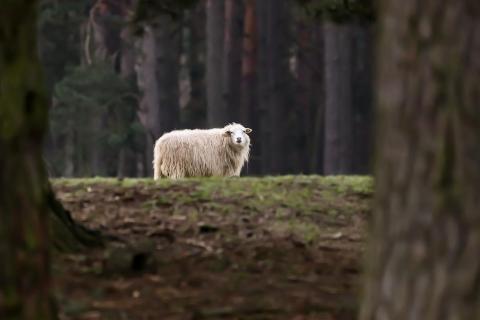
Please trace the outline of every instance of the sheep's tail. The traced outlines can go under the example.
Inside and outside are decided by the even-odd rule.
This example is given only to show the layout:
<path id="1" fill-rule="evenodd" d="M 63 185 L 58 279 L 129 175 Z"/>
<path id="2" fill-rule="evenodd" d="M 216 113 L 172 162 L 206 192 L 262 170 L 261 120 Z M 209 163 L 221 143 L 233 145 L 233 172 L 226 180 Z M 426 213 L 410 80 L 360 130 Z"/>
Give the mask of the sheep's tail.
<path id="1" fill-rule="evenodd" d="M 162 178 L 161 167 L 161 160 L 160 151 L 159 153 L 160 145 L 158 141 L 157 142 L 154 147 L 154 153 L 153 166 L 154 176 L 154 180 L 158 180 L 158 179 Z"/>

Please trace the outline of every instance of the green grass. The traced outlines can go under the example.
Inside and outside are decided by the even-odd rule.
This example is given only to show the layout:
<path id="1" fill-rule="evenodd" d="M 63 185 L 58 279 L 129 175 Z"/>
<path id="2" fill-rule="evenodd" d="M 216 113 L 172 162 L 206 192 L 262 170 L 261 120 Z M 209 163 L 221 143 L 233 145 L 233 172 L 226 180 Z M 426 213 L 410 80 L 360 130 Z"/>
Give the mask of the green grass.
<path id="1" fill-rule="evenodd" d="M 53 184 L 76 187 L 110 186 L 127 188 L 140 186 L 148 188 L 158 188 L 164 191 L 158 193 L 155 199 L 151 199 L 145 203 L 145 207 L 149 207 L 164 204 L 168 205 L 174 203 L 184 205 L 201 201 L 210 202 L 214 206 L 219 203 L 223 206 L 227 207 L 232 204 L 240 204 L 247 208 L 258 211 L 262 211 L 273 206 L 291 208 L 306 214 L 310 214 L 315 212 L 336 209 L 330 205 L 341 200 L 347 208 L 351 205 L 348 201 L 348 195 L 361 196 L 370 196 L 373 191 L 373 182 L 370 176 L 325 176 L 290 175 L 288 176 L 248 177 L 236 178 L 197 178 L 174 180 L 163 179 L 158 181 L 150 179 L 127 179 L 119 180 L 115 178 L 95 178 L 53 179 Z M 81 188 L 76 192 L 81 192 L 86 189 Z"/>
<path id="2" fill-rule="evenodd" d="M 307 242 L 319 236 L 318 228 L 310 222 L 320 221 L 334 223 L 340 217 L 348 217 L 358 213 L 370 211 L 370 201 L 373 190 L 373 178 L 366 176 L 343 176 L 289 175 L 281 176 L 226 178 L 197 178 L 174 180 L 163 179 L 158 181 L 151 179 L 84 178 L 76 179 L 52 179 L 54 186 L 64 186 L 71 187 L 71 193 L 80 196 L 82 192 L 88 193 L 89 188 L 115 189 L 120 195 L 129 193 L 131 189 L 141 189 L 147 192 L 146 200 L 137 205 L 147 211 L 160 207 L 165 208 L 173 215 L 188 213 L 188 217 L 197 219 L 206 212 L 224 215 L 265 215 L 276 221 L 271 227 L 280 232 L 288 231 L 294 234 L 301 234 Z"/>

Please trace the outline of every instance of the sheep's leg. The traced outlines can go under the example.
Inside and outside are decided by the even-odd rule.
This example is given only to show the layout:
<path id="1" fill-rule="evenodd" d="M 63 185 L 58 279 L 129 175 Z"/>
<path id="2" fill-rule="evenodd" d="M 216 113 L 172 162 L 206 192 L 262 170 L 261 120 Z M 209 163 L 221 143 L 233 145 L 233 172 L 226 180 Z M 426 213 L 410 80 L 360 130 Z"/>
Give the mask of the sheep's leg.
<path id="1" fill-rule="evenodd" d="M 238 177 L 240 177 L 242 167 L 241 169 L 241 167 L 237 169 L 236 169 L 233 175 L 233 176 Z"/>
<path id="2" fill-rule="evenodd" d="M 161 165 L 160 160 L 156 157 L 155 157 L 153 162 L 154 166 L 154 180 L 158 180 L 162 178 L 163 174 L 162 176 Z"/>

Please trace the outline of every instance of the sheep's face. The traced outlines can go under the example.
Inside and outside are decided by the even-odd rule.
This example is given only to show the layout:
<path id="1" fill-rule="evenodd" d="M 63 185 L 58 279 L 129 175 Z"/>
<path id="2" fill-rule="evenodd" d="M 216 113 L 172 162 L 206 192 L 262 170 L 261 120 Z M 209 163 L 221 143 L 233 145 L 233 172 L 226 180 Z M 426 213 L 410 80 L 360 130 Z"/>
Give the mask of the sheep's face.
<path id="1" fill-rule="evenodd" d="M 252 129 L 248 128 L 246 128 L 243 126 L 239 124 L 232 124 L 228 125 L 224 128 L 225 132 L 224 131 L 224 136 L 229 138 L 230 140 L 230 144 L 236 147 L 242 148 L 249 145 L 250 143 L 250 139 L 248 135 L 248 133 L 252 132 Z"/>

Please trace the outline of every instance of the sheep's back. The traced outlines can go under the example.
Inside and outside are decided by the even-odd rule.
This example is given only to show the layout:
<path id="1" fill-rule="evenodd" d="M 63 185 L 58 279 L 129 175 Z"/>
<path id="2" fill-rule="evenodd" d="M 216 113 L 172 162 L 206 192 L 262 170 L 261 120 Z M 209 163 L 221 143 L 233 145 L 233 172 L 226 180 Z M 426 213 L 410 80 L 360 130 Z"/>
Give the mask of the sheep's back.
<path id="1" fill-rule="evenodd" d="M 162 163 L 170 170 L 182 170 L 185 176 L 210 175 L 216 175 L 221 174 L 214 169 L 217 167 L 218 157 L 218 152 L 221 147 L 221 142 L 222 136 L 220 131 L 213 129 L 208 130 L 189 130 L 173 131 L 162 136 L 157 143 L 158 147 L 158 154 L 162 159 Z"/>

